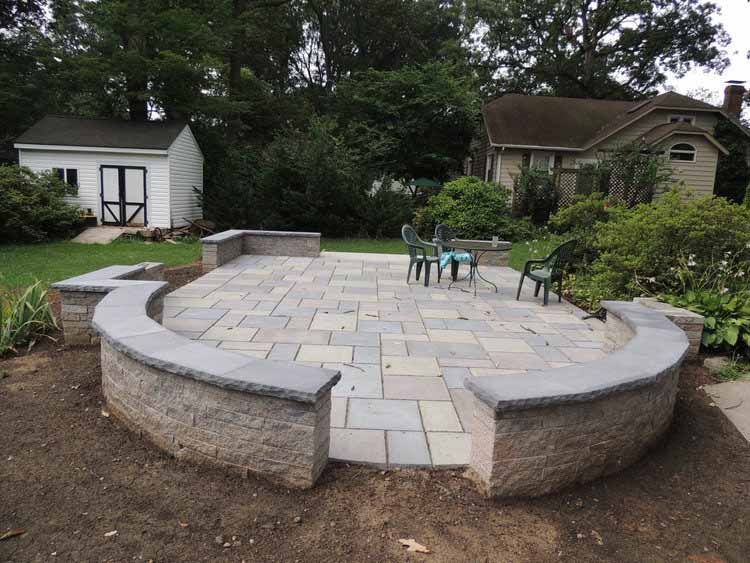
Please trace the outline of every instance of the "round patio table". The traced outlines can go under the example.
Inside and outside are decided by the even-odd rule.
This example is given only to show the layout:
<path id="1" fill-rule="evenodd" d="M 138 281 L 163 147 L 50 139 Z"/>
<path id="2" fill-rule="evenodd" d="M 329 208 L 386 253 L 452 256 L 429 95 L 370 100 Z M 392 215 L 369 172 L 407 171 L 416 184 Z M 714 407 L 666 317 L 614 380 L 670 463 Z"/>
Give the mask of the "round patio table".
<path id="1" fill-rule="evenodd" d="M 471 256 L 469 278 L 469 286 L 474 285 L 474 296 L 476 296 L 477 286 L 477 278 L 494 287 L 496 294 L 498 291 L 497 285 L 485 278 L 481 273 L 479 269 L 479 262 L 482 256 L 489 252 L 494 252 L 509 251 L 512 247 L 512 243 L 507 241 L 472 240 L 460 239 L 452 239 L 449 243 L 452 247 L 468 251 Z M 447 289 L 451 289 L 455 282 L 463 280 L 452 280 Z"/>

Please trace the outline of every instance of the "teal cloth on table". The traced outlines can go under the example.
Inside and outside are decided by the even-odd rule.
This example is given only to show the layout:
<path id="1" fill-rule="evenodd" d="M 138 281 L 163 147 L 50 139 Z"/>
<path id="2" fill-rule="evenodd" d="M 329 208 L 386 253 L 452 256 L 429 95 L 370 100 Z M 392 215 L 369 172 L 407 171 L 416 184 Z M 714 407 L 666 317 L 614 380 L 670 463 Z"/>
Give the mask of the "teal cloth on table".
<path id="1" fill-rule="evenodd" d="M 448 251 L 442 253 L 440 260 L 440 265 L 441 269 L 446 268 L 450 264 L 452 260 L 465 263 L 470 263 L 472 259 L 470 253 L 466 252 L 460 252 Z"/>

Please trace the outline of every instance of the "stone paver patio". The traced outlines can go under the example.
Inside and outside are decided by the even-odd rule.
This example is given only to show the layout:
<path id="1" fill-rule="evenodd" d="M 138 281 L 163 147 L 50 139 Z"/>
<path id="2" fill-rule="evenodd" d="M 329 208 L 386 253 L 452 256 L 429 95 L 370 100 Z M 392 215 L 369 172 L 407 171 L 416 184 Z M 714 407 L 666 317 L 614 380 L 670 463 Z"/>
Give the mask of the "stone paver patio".
<path id="1" fill-rule="evenodd" d="M 514 299 L 520 273 L 508 268 L 482 267 L 483 275 L 498 285 L 499 293 L 481 286 L 475 298 L 464 280 L 448 290 L 449 276 L 427 288 L 416 282 L 405 284 L 408 256 L 324 252 L 318 259 L 243 255 L 166 296 L 163 325 L 202 343 L 254 357 L 338 369 L 343 376 L 332 392 L 330 458 L 381 465 L 461 466 L 469 463 L 472 395 L 462 387 L 465 378 L 517 373 L 592 361 L 603 356 L 604 325 L 596 320 L 581 320 L 585 313 L 570 304 L 553 300 L 544 308 L 528 281 L 520 302 Z"/>

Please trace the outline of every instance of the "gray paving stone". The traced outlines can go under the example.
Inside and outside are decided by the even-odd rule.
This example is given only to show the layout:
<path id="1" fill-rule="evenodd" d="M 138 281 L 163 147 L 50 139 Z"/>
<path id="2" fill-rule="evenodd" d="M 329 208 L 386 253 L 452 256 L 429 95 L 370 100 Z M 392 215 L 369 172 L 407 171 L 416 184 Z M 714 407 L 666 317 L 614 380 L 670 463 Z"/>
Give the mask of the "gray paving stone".
<path id="1" fill-rule="evenodd" d="M 422 342 L 408 341 L 407 346 L 409 355 L 414 356 L 432 356 L 440 358 L 448 357 L 459 358 L 465 358 L 484 359 L 488 358 L 487 352 L 484 347 L 478 344 L 442 342 L 437 343 L 431 342 Z"/>
<path id="2" fill-rule="evenodd" d="M 380 347 L 372 347 L 354 346 L 354 358 L 353 362 L 357 364 L 361 363 L 366 364 L 375 364 L 380 365 Z"/>
<path id="3" fill-rule="evenodd" d="M 253 328 L 229 327 L 223 327 L 215 326 L 204 332 L 200 339 L 205 340 L 236 341 L 250 341 L 259 329 Z"/>
<path id="4" fill-rule="evenodd" d="M 450 392 L 452 401 L 460 420 L 464 432 L 471 432 L 471 425 L 473 417 L 474 403 L 474 398 L 472 393 L 466 389 L 451 389 Z"/>
<path id="5" fill-rule="evenodd" d="M 266 344 L 272 344 L 271 350 L 268 356 L 268 360 L 285 361 L 293 361 L 296 357 L 300 344 L 280 343 L 269 343 Z"/>
<path id="6" fill-rule="evenodd" d="M 389 356 L 383 355 L 381 359 L 381 363 L 384 375 L 404 375 L 427 376 L 440 376 L 440 370 L 436 358 L 432 357 L 404 356 Z"/>
<path id="7" fill-rule="evenodd" d="M 284 329 L 259 329 L 253 340 L 258 341 L 275 342 L 284 343 L 315 344 L 327 344 L 330 338 L 330 332 L 326 331 L 312 331 L 301 329 L 293 329 L 288 328 Z"/>
<path id="8" fill-rule="evenodd" d="M 359 331 L 364 332 L 375 332 L 383 334 L 386 333 L 403 333 L 400 322 L 372 320 L 360 320 L 358 326 Z"/>
<path id="9" fill-rule="evenodd" d="M 188 308 L 178 315 L 178 319 L 192 319 L 215 320 L 219 319 L 228 312 L 228 309 L 210 308 Z"/>
<path id="10" fill-rule="evenodd" d="M 464 367 L 443 367 L 442 372 L 443 378 L 448 389 L 464 389 L 464 378 L 472 376 L 468 368 Z"/>
<path id="11" fill-rule="evenodd" d="M 421 432 L 393 431 L 387 431 L 386 436 L 389 466 L 407 466 L 411 465 L 422 466 L 427 466 L 431 465 L 431 460 L 428 448 L 425 434 Z"/>
<path id="12" fill-rule="evenodd" d="M 349 398 L 348 428 L 422 431 L 422 426 L 417 401 L 365 399 Z"/>
<path id="13" fill-rule="evenodd" d="M 427 437 L 432 457 L 434 467 L 442 466 L 446 467 L 467 465 L 469 463 L 471 443 L 471 435 L 466 433 L 434 432 L 427 432 Z"/>
<path id="14" fill-rule="evenodd" d="M 353 429 L 331 428 L 331 440 L 329 450 L 329 458 L 333 460 L 349 461 L 381 465 L 386 465 L 385 431 L 381 430 L 371 430 Z"/>
<path id="15" fill-rule="evenodd" d="M 331 397 L 331 411 L 330 415 L 331 419 L 331 428 L 344 428 L 346 424 L 346 417 L 348 405 L 348 399 L 345 397 Z"/>
<path id="16" fill-rule="evenodd" d="M 331 336 L 331 345 L 347 345 L 356 346 L 375 347 L 380 346 L 380 339 L 378 333 L 348 332 L 334 332 Z"/>
<path id="17" fill-rule="evenodd" d="M 324 363 L 323 367 L 337 370 L 341 372 L 341 378 L 337 384 L 332 390 L 332 395 L 336 397 L 383 398 L 383 391 L 382 380 L 379 366 L 372 364 L 353 364 L 331 363 Z"/>
<path id="18" fill-rule="evenodd" d="M 548 367 L 547 363 L 535 353 L 525 354 L 521 353 L 499 352 L 490 352 L 490 356 L 496 364 L 498 368 L 505 369 L 529 369 L 540 370 Z"/>
<path id="19" fill-rule="evenodd" d="M 450 401 L 450 395 L 446 386 L 442 378 L 432 377 L 402 376 L 383 376 L 383 391 L 385 399 L 418 400 L 439 400 Z"/>
<path id="20" fill-rule="evenodd" d="M 289 317 L 279 316 L 268 316 L 248 315 L 239 324 L 240 327 L 251 328 L 284 328 L 287 324 L 289 320 Z"/>
<path id="21" fill-rule="evenodd" d="M 191 332 L 204 331 L 208 329 L 214 324 L 215 320 L 193 319 L 182 319 L 178 317 L 173 318 L 165 318 L 163 321 L 163 326 L 175 331 L 189 331 Z"/>

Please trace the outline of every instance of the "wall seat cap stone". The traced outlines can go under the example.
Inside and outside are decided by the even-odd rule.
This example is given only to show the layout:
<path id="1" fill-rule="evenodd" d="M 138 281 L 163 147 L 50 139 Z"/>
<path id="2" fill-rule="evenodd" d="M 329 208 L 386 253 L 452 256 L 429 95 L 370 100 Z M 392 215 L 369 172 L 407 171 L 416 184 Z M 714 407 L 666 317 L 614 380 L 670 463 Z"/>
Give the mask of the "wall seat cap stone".
<path id="1" fill-rule="evenodd" d="M 679 364 L 687 352 L 689 344 L 686 334 L 659 312 L 637 303 L 628 302 L 606 301 L 601 304 L 611 314 L 619 318 L 633 333 L 633 337 L 624 345 L 602 359 L 583 364 L 550 369 L 532 373 L 466 379 L 465 385 L 475 396 L 497 412 L 590 401 L 606 397 L 615 393 L 635 389 L 655 383 L 672 373 L 674 367 Z"/>
<path id="2" fill-rule="evenodd" d="M 271 237 L 287 237 L 310 238 L 320 238 L 322 234 L 313 232 L 276 231 L 256 230 L 241 230 L 236 229 L 225 231 L 201 238 L 202 244 L 218 244 L 247 235 Z"/>
<path id="3" fill-rule="evenodd" d="M 228 389 L 307 403 L 316 403 L 340 380 L 340 373 L 334 370 L 310 367 L 291 363 L 256 359 L 232 352 L 206 346 L 171 331 L 148 316 L 147 311 L 150 304 L 167 291 L 167 282 L 111 279 L 110 276 L 135 275 L 146 268 L 142 265 L 130 266 L 114 266 L 60 282 L 53 286 L 65 291 L 107 292 L 95 309 L 92 326 L 113 348 L 150 367 Z"/>

